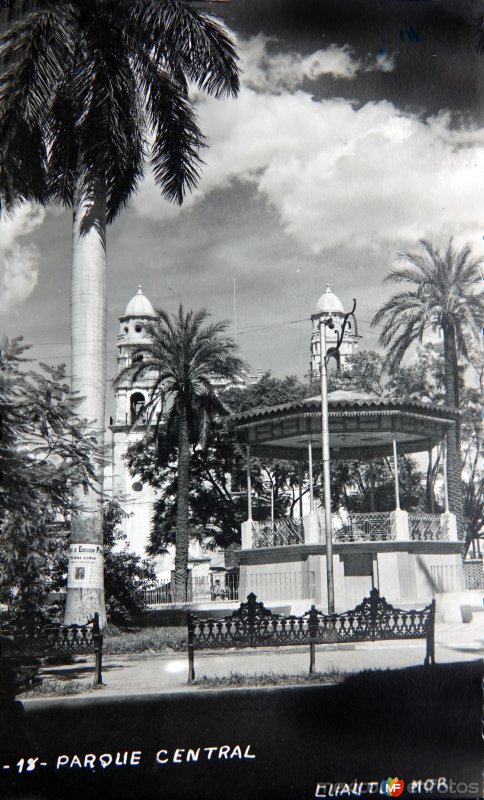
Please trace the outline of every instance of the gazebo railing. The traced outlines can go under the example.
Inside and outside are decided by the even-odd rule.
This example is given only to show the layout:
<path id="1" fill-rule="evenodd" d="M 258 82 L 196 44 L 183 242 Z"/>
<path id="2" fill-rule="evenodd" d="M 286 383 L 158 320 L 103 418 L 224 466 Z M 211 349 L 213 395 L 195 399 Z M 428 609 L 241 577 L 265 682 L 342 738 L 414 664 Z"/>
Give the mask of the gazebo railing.
<path id="1" fill-rule="evenodd" d="M 273 521 L 252 521 L 253 548 L 261 548 L 302 544 L 304 543 L 304 527 L 303 520 L 299 518 L 284 518 Z"/>
<path id="2" fill-rule="evenodd" d="M 445 518 L 443 515 L 420 513 L 408 513 L 408 519 L 410 539 L 416 541 L 445 541 L 449 539 Z"/>
<path id="3" fill-rule="evenodd" d="M 351 514 L 347 523 L 340 529 L 334 531 L 333 538 L 335 542 L 387 541 L 395 539 L 395 532 L 393 520 L 391 512 L 366 512 Z M 324 540 L 324 530 L 320 539 Z"/>
<path id="4" fill-rule="evenodd" d="M 352 513 L 343 527 L 333 529 L 333 543 L 369 542 L 389 542 L 398 539 L 402 541 L 449 541 L 446 515 L 411 512 L 404 516 L 403 523 L 396 512 L 387 511 L 383 512 L 372 512 Z M 298 518 L 283 518 L 278 520 L 252 521 L 252 548 L 264 548 L 303 544 L 305 540 L 303 519 Z M 325 544 L 324 519 L 318 511 L 319 541 Z M 397 530 L 397 525 L 404 526 Z"/>

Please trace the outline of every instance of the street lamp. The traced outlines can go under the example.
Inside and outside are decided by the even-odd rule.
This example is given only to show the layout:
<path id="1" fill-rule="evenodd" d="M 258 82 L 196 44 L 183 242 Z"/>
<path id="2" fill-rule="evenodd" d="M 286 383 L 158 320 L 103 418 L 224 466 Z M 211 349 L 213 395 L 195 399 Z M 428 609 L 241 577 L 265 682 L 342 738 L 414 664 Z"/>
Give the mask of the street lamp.
<path id="1" fill-rule="evenodd" d="M 318 322 L 320 338 L 320 372 L 321 394 L 321 420 L 322 424 L 321 431 L 324 504 L 326 553 L 328 613 L 332 615 L 335 611 L 334 595 L 333 553 L 332 546 L 332 523 L 331 500 L 329 433 L 328 397 L 327 382 L 327 366 L 328 358 L 339 350 L 344 337 L 346 327 L 352 325 L 348 321 L 349 317 L 354 315 L 357 300 L 353 299 L 353 310 L 343 316 L 340 332 L 336 331 L 336 344 L 327 351 L 326 338 L 326 328 L 334 329 L 335 325 L 331 313 L 325 311 L 312 315 L 311 319 Z"/>

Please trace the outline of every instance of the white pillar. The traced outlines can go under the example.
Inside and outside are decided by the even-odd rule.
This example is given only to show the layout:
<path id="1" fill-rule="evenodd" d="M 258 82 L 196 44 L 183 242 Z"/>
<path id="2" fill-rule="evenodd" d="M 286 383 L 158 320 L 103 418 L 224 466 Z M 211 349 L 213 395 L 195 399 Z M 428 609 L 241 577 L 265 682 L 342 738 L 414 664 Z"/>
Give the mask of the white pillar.
<path id="1" fill-rule="evenodd" d="M 448 483 L 447 474 L 447 454 L 446 441 L 445 438 L 442 444 L 442 450 L 443 470 L 444 488 L 444 492 L 445 514 L 449 513 Z"/>
<path id="2" fill-rule="evenodd" d="M 299 497 L 299 518 L 301 519 L 303 518 L 302 499 L 302 468 L 301 461 L 298 461 L 298 475 Z"/>
<path id="3" fill-rule="evenodd" d="M 393 441 L 393 450 L 394 472 L 395 493 L 396 511 L 400 510 L 399 482 L 398 473 L 398 469 L 397 446 L 396 439 L 394 436 Z"/>
<path id="4" fill-rule="evenodd" d="M 434 505 L 434 490 L 432 477 L 433 457 L 433 448 L 429 446 L 428 453 L 428 462 L 429 484 L 429 497 L 430 513 L 434 513 L 435 510 Z"/>
<path id="5" fill-rule="evenodd" d="M 250 457 L 250 446 L 246 444 L 246 458 L 247 480 L 247 516 L 249 521 L 253 520 L 252 519 L 252 511 L 251 488 L 251 480 Z"/>
<path id="6" fill-rule="evenodd" d="M 310 513 L 314 512 L 314 502 L 313 479 L 313 472 L 312 449 L 312 444 L 311 435 L 308 438 L 308 452 L 309 474 L 309 479 L 310 501 Z"/>

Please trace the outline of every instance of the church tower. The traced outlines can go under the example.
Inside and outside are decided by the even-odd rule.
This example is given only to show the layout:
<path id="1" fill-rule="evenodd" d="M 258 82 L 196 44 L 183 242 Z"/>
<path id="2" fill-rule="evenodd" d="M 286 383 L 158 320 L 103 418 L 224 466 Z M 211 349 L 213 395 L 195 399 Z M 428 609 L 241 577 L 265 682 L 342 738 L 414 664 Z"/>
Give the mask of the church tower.
<path id="1" fill-rule="evenodd" d="M 318 301 L 315 317 L 322 313 L 331 317 L 335 325 L 333 329 L 326 327 L 326 338 L 327 352 L 337 344 L 338 333 L 341 329 L 341 324 L 345 315 L 344 306 L 328 284 Z M 353 315 L 350 319 L 351 327 L 347 326 L 340 348 L 331 357 L 336 363 L 336 369 L 345 368 L 348 357 L 356 352 L 359 338 L 357 328 L 356 320 Z M 313 318 L 313 328 L 310 346 L 310 375 L 315 378 L 320 375 L 320 343 L 319 324 L 317 319 Z"/>
<path id="2" fill-rule="evenodd" d="M 132 353 L 135 346 L 143 343 L 146 339 L 146 323 L 156 321 L 156 314 L 150 301 L 142 292 L 142 287 L 138 286 L 137 294 L 128 303 L 124 315 L 120 317 L 120 331 L 118 335 L 118 374 L 126 367 L 133 363 Z M 148 376 L 140 376 L 133 385 L 126 379 L 119 384 L 116 390 L 116 398 L 115 425 L 130 426 L 134 421 L 141 408 L 148 400 L 151 383 Z M 142 355 L 138 354 L 135 359 L 142 360 Z M 138 424 L 143 424 L 146 420 L 141 418 Z"/>
<path id="3" fill-rule="evenodd" d="M 128 516 L 123 520 L 123 529 L 127 536 L 130 548 L 144 556 L 148 539 L 151 521 L 150 517 L 155 497 L 154 489 L 136 477 L 131 476 L 124 459 L 127 448 L 145 435 L 146 418 L 141 411 L 148 400 L 153 381 L 149 375 L 142 375 L 133 383 L 127 379 L 120 382 L 115 389 L 115 416 L 110 425 L 111 437 L 111 475 L 107 475 L 106 485 L 111 487 L 112 495 L 120 499 Z M 118 335 L 118 374 L 127 366 L 132 365 L 133 359 L 142 360 L 142 354 L 133 355 L 134 347 L 146 341 L 146 324 L 155 321 L 157 316 L 151 303 L 142 291 L 142 287 L 138 286 L 137 292 L 127 304 L 125 312 L 120 318 L 120 331 Z"/>

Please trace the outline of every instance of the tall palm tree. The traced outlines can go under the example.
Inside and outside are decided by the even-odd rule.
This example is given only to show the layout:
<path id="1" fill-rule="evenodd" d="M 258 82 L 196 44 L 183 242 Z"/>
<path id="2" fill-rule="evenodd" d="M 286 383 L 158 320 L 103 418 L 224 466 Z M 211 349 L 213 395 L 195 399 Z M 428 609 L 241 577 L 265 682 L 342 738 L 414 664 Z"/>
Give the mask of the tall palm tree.
<path id="1" fill-rule="evenodd" d="M 178 467 L 176 513 L 175 594 L 177 601 L 186 601 L 190 529 L 189 491 L 190 487 L 190 445 L 196 444 L 205 445 L 213 419 L 218 414 L 227 414 L 227 409 L 214 388 L 216 379 L 232 379 L 239 375 L 245 364 L 236 353 L 237 348 L 233 340 L 223 335 L 227 328 L 227 322 L 204 324 L 210 314 L 204 309 L 185 313 L 181 304 L 177 313 L 170 316 L 166 311 L 160 310 L 156 321 L 146 325 L 146 342 L 135 346 L 131 358 L 132 363 L 119 374 L 117 382 L 127 378 L 134 382 L 142 373 L 154 378 L 145 410 L 152 420 L 155 413 L 165 418 L 164 438 L 159 445 L 176 443 Z"/>
<path id="2" fill-rule="evenodd" d="M 198 9 L 196 0 L 16 0 L 0 24 L 0 107 L 0 209 L 7 213 L 23 202 L 58 203 L 73 209 L 73 244 L 71 298 L 72 388 L 85 398 L 78 413 L 93 422 L 102 449 L 104 436 L 106 320 L 105 256 L 106 225 L 113 221 L 137 190 L 146 167 L 150 167 L 162 194 L 170 201 L 181 203 L 186 192 L 197 184 L 201 162 L 199 151 L 205 144 L 188 91 L 189 82 L 213 96 L 236 95 L 239 84 L 236 52 L 223 27 L 209 13 Z M 72 518 L 71 546 L 73 553 L 85 542 L 102 550 L 102 465 L 97 465 L 98 491 L 82 496 L 83 512 Z M 84 622 L 97 610 L 104 616 L 102 570 L 99 564 L 89 586 L 67 586 L 66 622 Z"/>
<path id="3" fill-rule="evenodd" d="M 460 411 L 458 356 L 468 357 L 468 339 L 481 335 L 482 321 L 484 317 L 484 302 L 476 287 L 482 283 L 481 270 L 483 259 L 471 257 L 471 250 L 469 245 L 456 249 L 451 238 L 443 251 L 436 250 L 427 240 L 420 241 L 421 252 L 411 252 L 399 254 L 400 265 L 386 276 L 385 283 L 396 284 L 411 284 L 414 288 L 396 294 L 383 304 L 372 320 L 372 325 L 384 324 L 378 342 L 387 349 L 387 365 L 390 370 L 398 365 L 412 344 L 421 342 L 426 330 L 441 330 L 443 339 L 445 379 L 445 398 L 447 406 Z M 458 529 L 462 532 L 462 503 L 461 480 L 460 427 L 458 418 L 455 426 L 448 432 L 447 449 L 450 504 L 458 519 Z"/>

